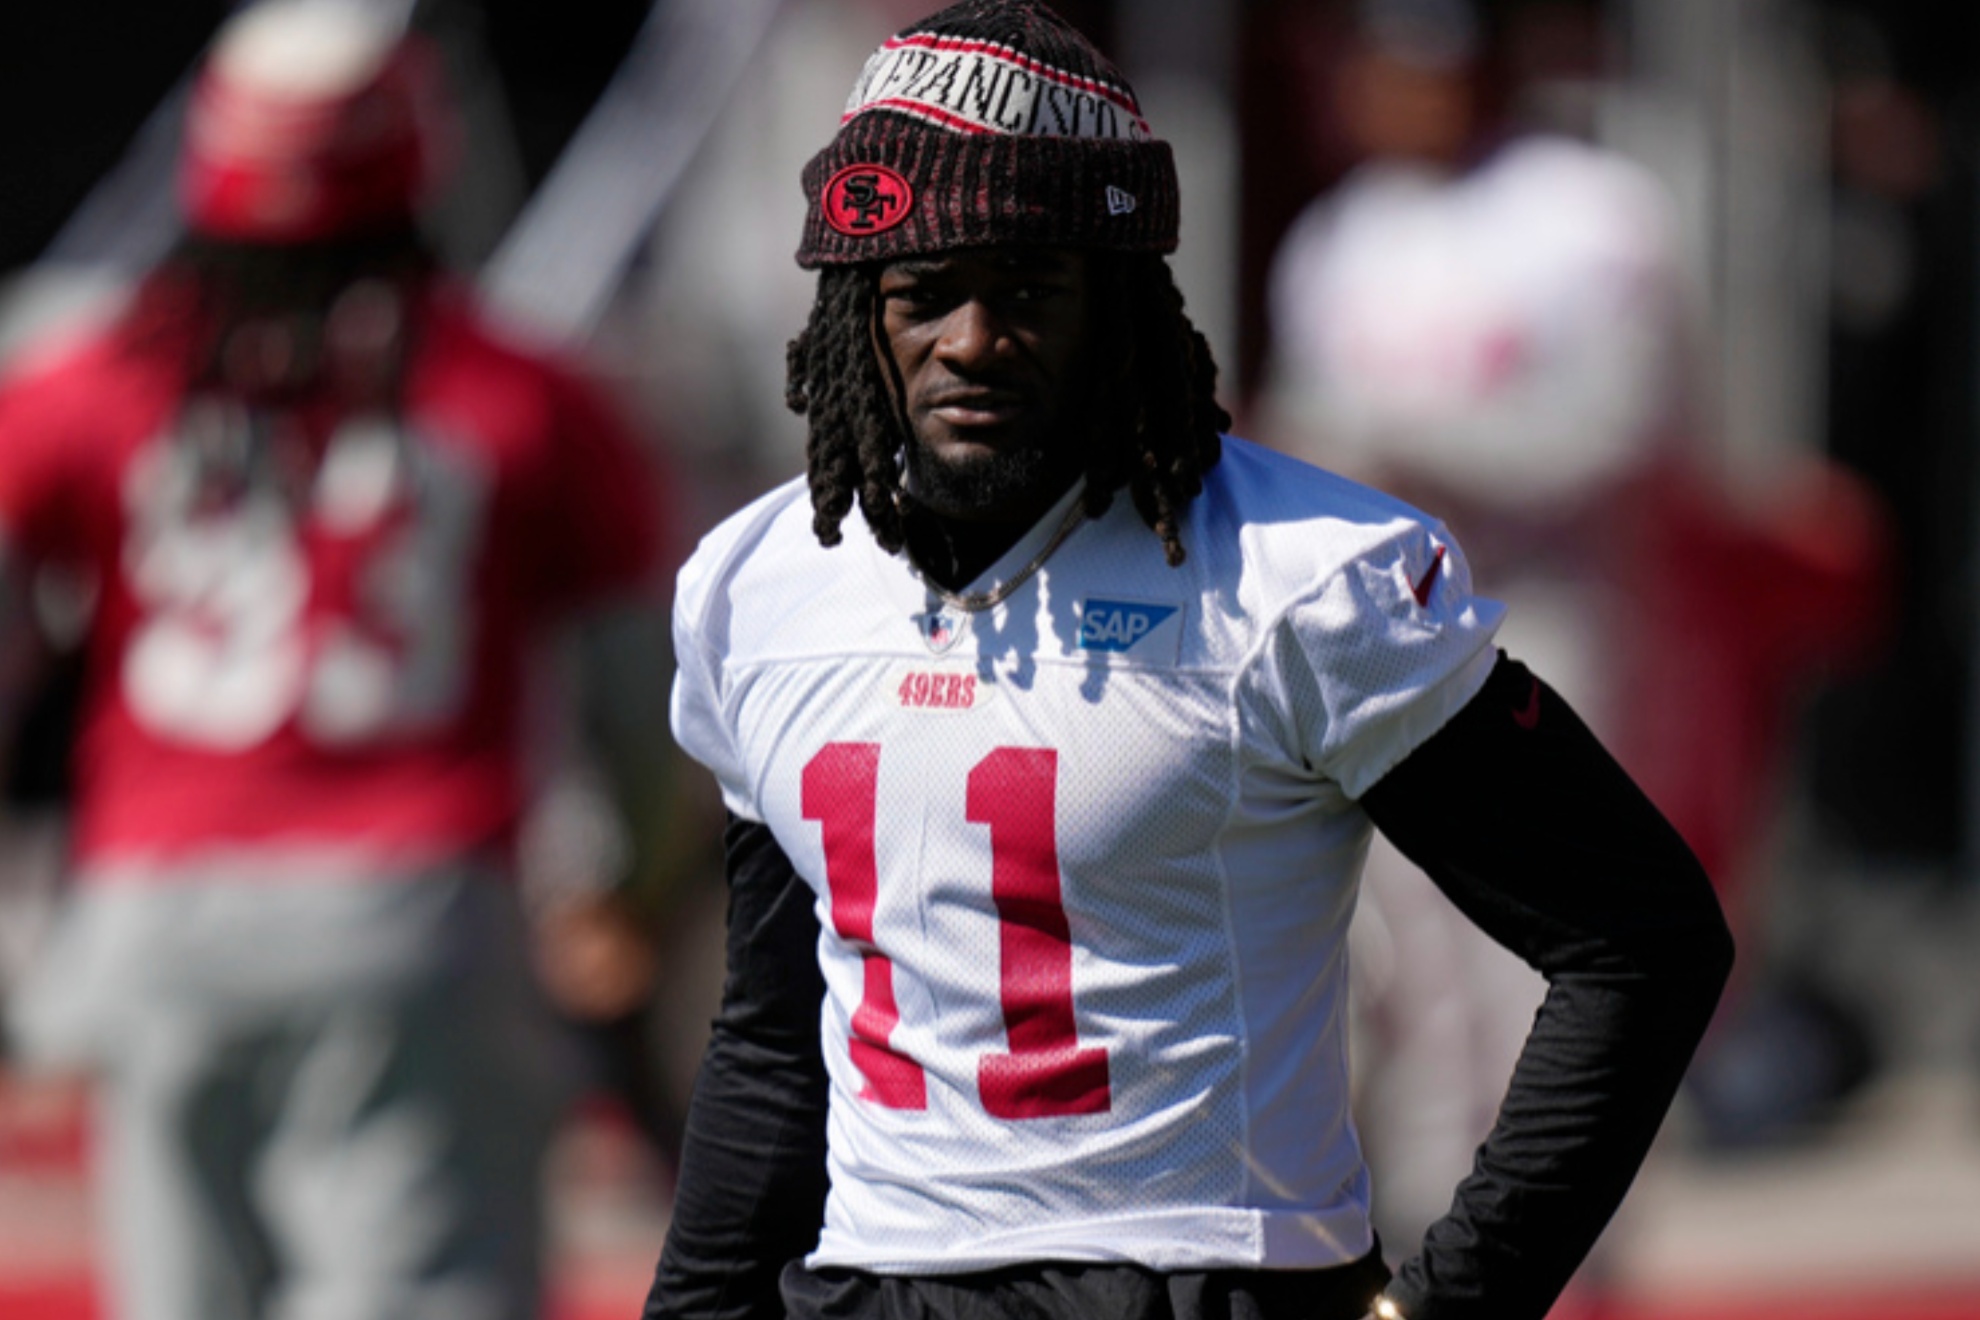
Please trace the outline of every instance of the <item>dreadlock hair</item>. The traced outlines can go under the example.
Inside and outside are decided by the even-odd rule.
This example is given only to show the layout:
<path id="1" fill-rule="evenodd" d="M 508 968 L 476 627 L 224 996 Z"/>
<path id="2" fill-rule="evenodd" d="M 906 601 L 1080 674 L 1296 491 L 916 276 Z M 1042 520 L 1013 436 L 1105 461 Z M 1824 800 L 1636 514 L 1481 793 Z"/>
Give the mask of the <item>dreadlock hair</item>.
<path id="1" fill-rule="evenodd" d="M 1221 434 L 1232 421 L 1214 397 L 1217 369 L 1206 340 L 1190 321 L 1166 260 L 1157 254 L 1099 250 L 1089 253 L 1097 296 L 1092 334 L 1094 386 L 1073 417 L 1087 444 L 1084 501 L 1086 515 L 1098 518 L 1123 486 L 1142 520 L 1160 537 L 1168 564 L 1178 567 L 1187 557 L 1179 535 L 1181 517 L 1221 455 Z M 883 368 L 877 314 L 877 264 L 822 267 L 808 324 L 788 346 L 786 405 L 808 420 L 807 462 L 816 533 L 822 546 L 836 546 L 855 498 L 879 545 L 893 554 L 906 542 L 905 512 L 900 502 L 903 450 L 912 440 Z"/>
<path id="2" fill-rule="evenodd" d="M 412 225 L 306 243 L 271 244 L 215 238 L 196 233 L 184 234 L 141 283 L 124 323 L 126 346 L 145 352 L 164 352 L 176 358 L 189 384 L 199 387 L 217 385 L 225 374 L 223 359 L 229 339 L 243 325 L 267 317 L 296 317 L 316 329 L 340 294 L 361 280 L 373 279 L 404 287 L 428 278 L 439 268 L 432 246 Z"/>

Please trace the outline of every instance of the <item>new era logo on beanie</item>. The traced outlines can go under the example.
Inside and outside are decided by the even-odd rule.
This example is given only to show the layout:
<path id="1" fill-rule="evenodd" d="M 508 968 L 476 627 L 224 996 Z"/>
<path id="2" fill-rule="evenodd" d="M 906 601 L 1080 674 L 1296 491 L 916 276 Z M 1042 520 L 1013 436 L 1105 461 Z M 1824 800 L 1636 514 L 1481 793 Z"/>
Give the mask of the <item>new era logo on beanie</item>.
<path id="1" fill-rule="evenodd" d="M 1036 0 L 966 0 L 898 33 L 868 60 L 848 101 L 837 136 L 803 171 L 809 209 L 798 261 L 804 267 L 884 260 L 960 247 L 1016 243 L 1170 253 L 1177 243 L 1178 203 L 1173 156 L 1167 144 L 1154 139 L 1124 78 L 1084 37 Z"/>

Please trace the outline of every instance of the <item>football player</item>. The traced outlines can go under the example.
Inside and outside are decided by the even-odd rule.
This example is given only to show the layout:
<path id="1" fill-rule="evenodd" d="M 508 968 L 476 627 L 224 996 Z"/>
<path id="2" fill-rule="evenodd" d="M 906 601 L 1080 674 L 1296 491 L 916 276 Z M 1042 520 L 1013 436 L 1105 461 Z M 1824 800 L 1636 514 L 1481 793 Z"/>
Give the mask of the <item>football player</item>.
<path id="1" fill-rule="evenodd" d="M 560 1090 L 529 974 L 509 859 L 524 796 L 528 657 L 555 626 L 619 606 L 611 634 L 634 636 L 659 542 L 657 477 L 642 442 L 575 370 L 494 335 L 465 293 L 438 274 L 414 216 L 436 175 L 438 88 L 428 54 L 370 6 L 280 0 L 242 13 L 223 30 L 196 82 L 182 156 L 183 239 L 109 327 L 41 351 L 0 391 L 0 535 L 10 578 L 56 564 L 96 581 L 76 769 L 73 901 L 38 979 L 15 1007 L 20 1043 L 37 1058 L 86 1065 L 101 1081 L 110 1280 L 117 1313 L 138 1320 L 226 1320 L 264 1315 L 526 1317 L 537 1311 L 541 1166 Z"/>
<path id="2" fill-rule="evenodd" d="M 789 351 L 789 404 L 810 419 L 809 473 L 736 514 L 705 540 L 682 573 L 676 607 L 675 735 L 718 779 L 729 813 L 730 977 L 692 1105 L 674 1219 L 648 1303 L 649 1317 L 1163 1316 L 1539 1320 L 1629 1185 L 1719 995 L 1731 949 L 1710 885 L 1689 852 L 1551 689 L 1492 646 L 1501 608 L 1474 594 L 1464 557 L 1439 524 L 1396 500 L 1224 434 L 1211 358 L 1168 274 L 1179 205 L 1173 161 L 1114 67 L 1035 0 L 965 0 L 889 39 L 861 73 L 836 136 L 805 170 L 809 210 L 798 262 L 820 270 L 813 316 Z M 1369 1224 L 1369 1181 L 1348 1111 L 1344 936 L 1372 827 L 1395 839 L 1479 925 L 1540 968 L 1551 984 L 1499 1120 L 1444 1218 L 1392 1280 Z"/>

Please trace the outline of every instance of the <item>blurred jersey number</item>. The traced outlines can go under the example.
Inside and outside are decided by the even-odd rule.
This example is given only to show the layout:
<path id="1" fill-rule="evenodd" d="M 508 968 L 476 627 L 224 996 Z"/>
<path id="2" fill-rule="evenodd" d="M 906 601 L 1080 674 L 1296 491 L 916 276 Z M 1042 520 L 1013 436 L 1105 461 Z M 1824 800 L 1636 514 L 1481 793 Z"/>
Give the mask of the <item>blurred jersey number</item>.
<path id="1" fill-rule="evenodd" d="M 125 549 L 124 574 L 142 616 L 125 656 L 121 680 L 132 715 L 156 735 L 219 750 L 239 750 L 261 743 L 293 720 L 300 735 L 317 746 L 348 747 L 432 729 L 458 713 L 465 693 L 470 624 L 466 577 L 482 530 L 485 482 L 452 451 L 402 434 L 381 418 L 350 421 L 332 438 L 305 495 L 285 494 L 277 480 L 243 480 L 235 491 L 203 469 L 194 446 L 164 438 L 133 464 L 123 496 L 132 533 Z"/>

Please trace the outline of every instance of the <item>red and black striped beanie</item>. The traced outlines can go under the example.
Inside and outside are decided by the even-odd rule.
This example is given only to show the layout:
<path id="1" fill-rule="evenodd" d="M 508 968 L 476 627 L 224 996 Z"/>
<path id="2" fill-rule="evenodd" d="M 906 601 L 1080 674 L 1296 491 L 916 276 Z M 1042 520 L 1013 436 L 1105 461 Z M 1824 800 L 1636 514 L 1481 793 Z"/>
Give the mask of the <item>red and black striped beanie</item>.
<path id="1" fill-rule="evenodd" d="M 965 0 L 895 34 L 869 59 L 853 91 L 834 139 L 802 172 L 809 206 L 797 264 L 805 268 L 883 260 L 962 247 L 1017 244 L 1171 253 L 1178 244 L 1178 186 L 1171 147 L 1153 138 L 1131 88 L 1108 60 L 1076 30 L 1036 0 Z"/>

